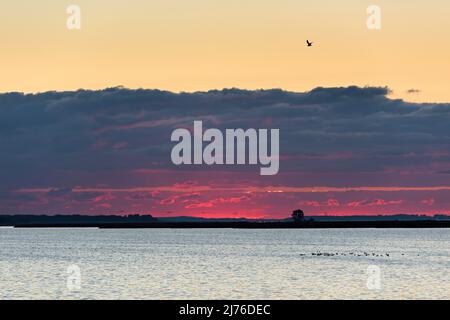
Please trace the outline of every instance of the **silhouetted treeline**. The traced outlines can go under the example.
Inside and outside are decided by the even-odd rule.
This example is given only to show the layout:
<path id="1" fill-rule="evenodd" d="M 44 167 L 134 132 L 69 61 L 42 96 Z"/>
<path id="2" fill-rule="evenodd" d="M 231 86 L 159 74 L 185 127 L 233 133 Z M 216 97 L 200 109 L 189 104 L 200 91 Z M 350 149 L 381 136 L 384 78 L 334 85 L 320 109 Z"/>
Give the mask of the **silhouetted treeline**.
<path id="1" fill-rule="evenodd" d="M 98 215 L 94 216 L 82 215 L 0 215 L 0 226 L 31 227 L 88 227 L 111 228 L 367 228 L 372 227 L 379 228 L 397 228 L 401 227 L 410 228 L 430 227 L 435 228 L 439 227 L 446 228 L 450 227 L 450 216 L 442 215 L 429 216 L 411 215 L 371 216 L 313 216 L 301 221 L 295 221 L 291 218 L 279 220 L 273 219 L 268 220 L 240 219 L 215 219 L 188 217 L 155 218 L 150 215 L 130 215 L 126 216 L 110 215 L 105 216 Z"/>
<path id="2" fill-rule="evenodd" d="M 113 223 L 139 223 L 154 222 L 158 220 L 150 215 L 130 215 L 126 216 L 110 215 L 101 216 L 97 215 L 96 216 L 80 215 L 56 215 L 52 216 L 46 215 L 0 215 L 0 226 L 34 225 L 82 225 L 84 226 Z"/>

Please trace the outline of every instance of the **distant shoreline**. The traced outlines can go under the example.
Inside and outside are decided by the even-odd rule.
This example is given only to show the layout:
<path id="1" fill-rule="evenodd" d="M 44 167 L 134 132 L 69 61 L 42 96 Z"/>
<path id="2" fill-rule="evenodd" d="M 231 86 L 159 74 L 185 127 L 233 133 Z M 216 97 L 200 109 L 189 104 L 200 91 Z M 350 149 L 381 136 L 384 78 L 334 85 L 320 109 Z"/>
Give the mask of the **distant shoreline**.
<path id="1" fill-rule="evenodd" d="M 153 222 L 135 223 L 131 222 L 117 223 L 39 223 L 17 224 L 12 227 L 17 228 L 89 228 L 112 229 L 213 229 L 302 229 L 334 229 L 357 228 L 450 228 L 450 221 L 421 220 L 423 221 L 329 221 L 281 222 Z"/>
<path id="2" fill-rule="evenodd" d="M 439 215 L 433 217 L 402 215 L 388 217 L 378 216 L 371 216 L 367 217 L 359 216 L 333 217 L 306 217 L 302 220 L 285 219 L 281 220 L 262 220 L 239 218 L 204 218 L 188 217 L 156 218 L 150 215 L 131 215 L 121 216 L 113 215 L 105 216 L 97 215 L 93 216 L 83 215 L 37 215 L 0 215 L 0 227 L 31 228 L 91 228 L 114 229 L 133 228 L 165 229 L 169 228 L 178 229 L 196 228 L 194 229 L 209 228 L 245 229 L 317 229 L 340 228 L 450 228 L 450 217 Z"/>

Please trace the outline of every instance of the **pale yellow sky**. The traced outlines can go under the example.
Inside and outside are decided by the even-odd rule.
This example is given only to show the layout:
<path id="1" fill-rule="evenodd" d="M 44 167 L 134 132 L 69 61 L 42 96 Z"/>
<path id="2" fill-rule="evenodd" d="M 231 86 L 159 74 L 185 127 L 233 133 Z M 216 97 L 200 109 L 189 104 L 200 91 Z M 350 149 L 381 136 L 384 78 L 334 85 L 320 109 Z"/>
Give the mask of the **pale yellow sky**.
<path id="1" fill-rule="evenodd" d="M 191 91 L 235 87 L 251 89 L 260 88 L 281 88 L 294 91 L 303 91 L 319 86 L 336 86 L 359 85 L 389 86 L 395 93 L 391 96 L 413 101 L 450 102 L 450 2 L 446 0 L 340 0 L 151 0 L 74 0 L 70 1 L 44 0 L 37 1 L 16 0 L 0 6 L 0 92 L 17 91 L 34 92 L 52 90 L 97 89 L 120 85 L 132 88 L 156 88 L 177 91 Z M 382 29 L 378 31 L 367 30 L 367 7 L 372 4 L 379 5 L 382 11 Z M 68 4 L 78 4 L 81 9 L 81 30 L 67 30 L 66 25 Z M 314 47 L 306 48 L 305 39 L 314 40 Z M 406 94 L 408 89 L 419 89 L 420 93 Z"/>

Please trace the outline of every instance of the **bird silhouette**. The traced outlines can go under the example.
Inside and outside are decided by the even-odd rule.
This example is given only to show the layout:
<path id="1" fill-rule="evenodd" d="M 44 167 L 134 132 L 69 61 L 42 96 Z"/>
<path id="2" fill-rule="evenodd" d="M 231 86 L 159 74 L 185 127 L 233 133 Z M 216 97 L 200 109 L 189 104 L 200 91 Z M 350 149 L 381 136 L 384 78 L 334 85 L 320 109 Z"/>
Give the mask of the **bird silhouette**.
<path id="1" fill-rule="evenodd" d="M 311 42 L 308 40 L 306 40 L 307 46 L 310 47 L 312 46 L 313 42 Z"/>

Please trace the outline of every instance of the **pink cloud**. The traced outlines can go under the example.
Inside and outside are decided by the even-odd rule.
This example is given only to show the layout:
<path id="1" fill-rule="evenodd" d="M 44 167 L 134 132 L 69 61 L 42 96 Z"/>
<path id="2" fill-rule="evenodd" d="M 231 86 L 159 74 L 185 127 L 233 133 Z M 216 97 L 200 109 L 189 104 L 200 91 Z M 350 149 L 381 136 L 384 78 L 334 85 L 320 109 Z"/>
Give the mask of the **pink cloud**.
<path id="1" fill-rule="evenodd" d="M 158 202 L 162 205 L 167 205 L 174 204 L 179 200 L 183 203 L 185 203 L 189 201 L 193 201 L 191 200 L 197 198 L 201 195 L 199 194 L 201 193 L 195 192 L 191 193 L 188 193 L 180 195 L 174 195 L 164 199 L 163 199 Z"/>
<path id="2" fill-rule="evenodd" d="M 338 207 L 340 206 L 340 202 L 336 199 L 330 198 L 324 202 L 312 201 L 303 201 L 299 202 L 300 207 L 301 206 L 314 207 Z"/>
<path id="3" fill-rule="evenodd" d="M 327 202 L 327 206 L 330 207 L 338 207 L 340 206 L 340 202 L 336 199 L 328 199 Z"/>
<path id="4" fill-rule="evenodd" d="M 250 197 L 245 195 L 240 197 L 220 198 L 213 199 L 206 202 L 196 203 L 190 204 L 184 207 L 184 208 L 188 209 L 197 208 L 204 208 L 209 207 L 207 208 L 213 207 L 219 204 L 229 203 L 233 204 L 237 204 L 250 199 Z"/>
<path id="5" fill-rule="evenodd" d="M 112 205 L 108 203 L 100 203 L 102 204 L 97 204 L 96 207 L 105 208 L 112 208 Z"/>
<path id="6" fill-rule="evenodd" d="M 425 199 L 420 202 L 423 204 L 429 206 L 431 206 L 435 204 L 435 199 L 433 198 L 429 198 L 431 199 Z"/>
<path id="7" fill-rule="evenodd" d="M 93 201 L 96 202 L 109 201 L 115 199 L 115 196 L 114 196 L 110 194 L 106 194 L 102 195 L 95 197 Z"/>
<path id="8" fill-rule="evenodd" d="M 188 209 L 203 208 L 209 208 L 214 206 L 214 203 L 210 202 L 204 202 L 202 203 L 198 203 L 190 204 L 184 207 L 184 208 Z"/>
<path id="9" fill-rule="evenodd" d="M 314 207 L 318 207 L 322 206 L 320 202 L 316 201 L 303 201 L 299 202 L 300 207 L 301 206 Z"/>
<path id="10" fill-rule="evenodd" d="M 383 199 L 378 199 L 370 200 L 366 200 L 351 202 L 348 203 L 347 206 L 352 208 L 359 207 L 367 207 L 380 206 L 395 205 L 399 205 L 403 203 L 403 200 L 395 200 L 387 201 Z"/>

